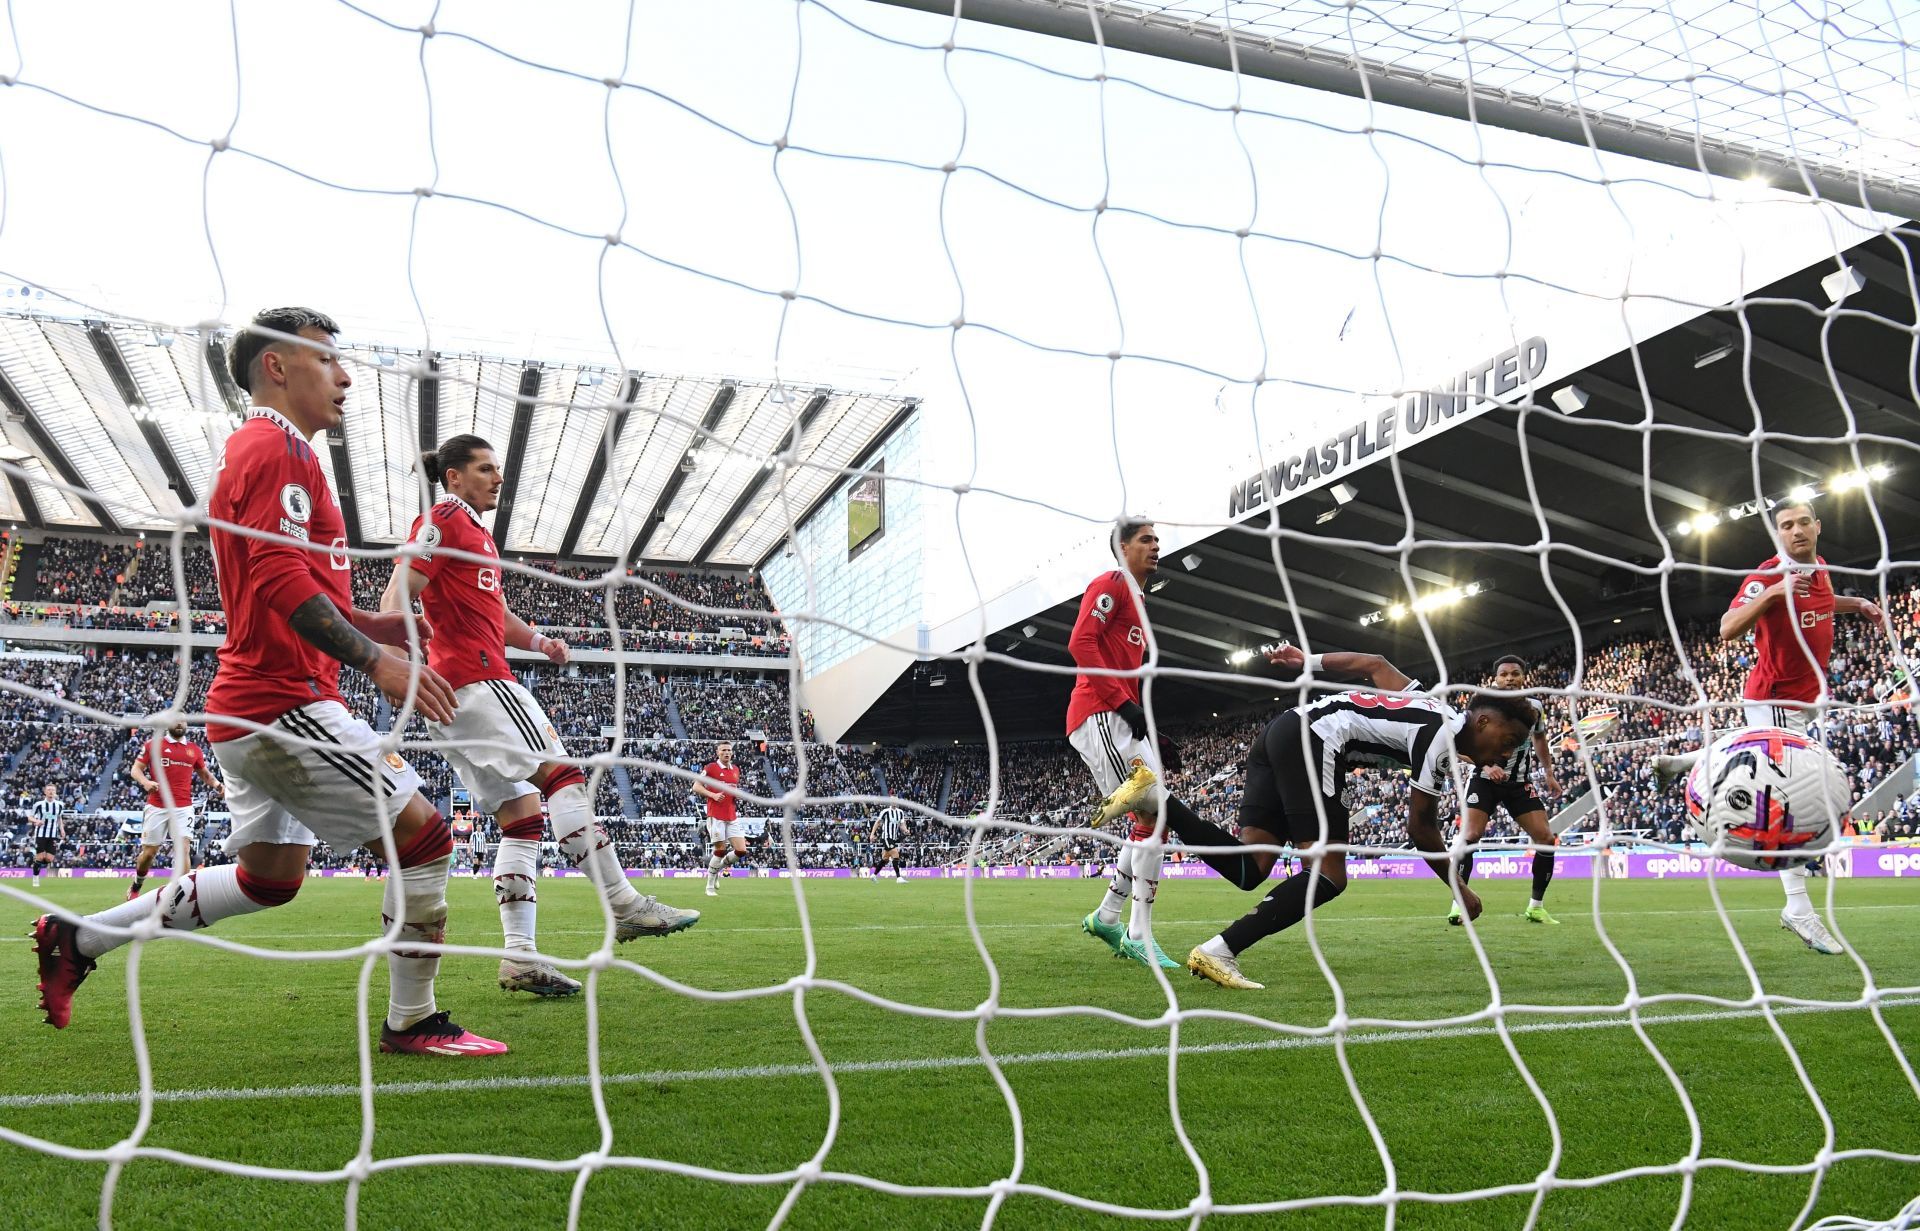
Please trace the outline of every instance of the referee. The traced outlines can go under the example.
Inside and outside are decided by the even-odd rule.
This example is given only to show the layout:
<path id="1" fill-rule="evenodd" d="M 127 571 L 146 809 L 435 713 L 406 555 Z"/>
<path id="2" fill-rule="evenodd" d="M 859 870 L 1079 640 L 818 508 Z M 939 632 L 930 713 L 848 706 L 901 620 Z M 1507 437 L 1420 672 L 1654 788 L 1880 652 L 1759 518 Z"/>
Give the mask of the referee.
<path id="1" fill-rule="evenodd" d="M 57 787 L 48 782 L 43 788 L 43 797 L 33 802 L 28 809 L 32 831 L 36 844 L 33 866 L 32 887 L 39 888 L 42 865 L 46 864 L 49 875 L 56 861 L 60 842 L 65 838 L 64 818 L 67 808 L 65 802 L 57 798 Z"/>

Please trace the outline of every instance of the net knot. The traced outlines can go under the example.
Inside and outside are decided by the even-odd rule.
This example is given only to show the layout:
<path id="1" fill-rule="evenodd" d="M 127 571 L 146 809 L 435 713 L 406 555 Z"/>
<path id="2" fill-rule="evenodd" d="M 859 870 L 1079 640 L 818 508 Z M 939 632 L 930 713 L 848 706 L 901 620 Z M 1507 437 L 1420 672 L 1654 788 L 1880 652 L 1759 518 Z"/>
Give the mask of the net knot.
<path id="1" fill-rule="evenodd" d="M 801 1183 L 806 1184 L 817 1183 L 823 1173 L 820 1164 L 815 1160 L 808 1160 L 796 1169 L 797 1176 Z"/>
<path id="2" fill-rule="evenodd" d="M 212 149 L 216 152 L 226 152 L 230 147 L 229 138 L 223 135 L 212 139 L 209 143 Z M 12 84 L 9 79 L 6 84 Z"/>
<path id="3" fill-rule="evenodd" d="M 605 242 L 608 247 L 618 247 L 622 242 L 622 236 L 618 231 L 608 233 L 603 237 Z"/>
<path id="4" fill-rule="evenodd" d="M 371 1160 L 363 1156 L 356 1156 L 347 1163 L 343 1169 L 348 1180 L 355 1183 L 365 1183 L 372 1175 Z"/>
<path id="5" fill-rule="evenodd" d="M 435 27 L 431 22 L 427 22 L 418 27 L 418 31 L 423 38 L 431 39 L 436 36 L 437 32 Z"/>
<path id="6" fill-rule="evenodd" d="M 414 188 L 413 193 L 416 197 L 423 198 L 431 198 L 434 194 L 434 190 L 428 186 L 423 186 Z"/>

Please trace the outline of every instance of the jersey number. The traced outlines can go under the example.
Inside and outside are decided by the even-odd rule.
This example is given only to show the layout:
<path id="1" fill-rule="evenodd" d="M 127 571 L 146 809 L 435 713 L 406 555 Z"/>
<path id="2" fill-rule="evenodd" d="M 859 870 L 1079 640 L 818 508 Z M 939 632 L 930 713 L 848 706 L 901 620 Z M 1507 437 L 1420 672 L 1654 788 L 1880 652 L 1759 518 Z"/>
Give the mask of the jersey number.
<path id="1" fill-rule="evenodd" d="M 1365 708 L 1382 708 L 1390 710 L 1398 710 L 1412 703 L 1415 698 L 1407 697 L 1384 696 L 1369 692 L 1354 692 L 1349 698 L 1353 704 Z"/>

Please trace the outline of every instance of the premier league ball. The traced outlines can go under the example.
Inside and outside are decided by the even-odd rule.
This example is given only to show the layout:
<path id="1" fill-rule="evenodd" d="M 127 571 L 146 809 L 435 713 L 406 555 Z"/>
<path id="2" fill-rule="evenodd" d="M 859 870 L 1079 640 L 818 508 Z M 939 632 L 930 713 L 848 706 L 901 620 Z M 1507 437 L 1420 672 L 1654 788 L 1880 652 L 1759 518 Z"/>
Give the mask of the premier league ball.
<path id="1" fill-rule="evenodd" d="M 1843 767 L 1829 751 L 1805 735 L 1774 728 L 1744 728 L 1719 738 L 1694 766 L 1686 782 L 1686 803 L 1694 828 L 1702 838 L 1719 846 L 1721 856 L 1735 865 L 1756 870 L 1777 871 L 1806 865 L 1824 854 L 1851 803 L 1851 784 Z"/>

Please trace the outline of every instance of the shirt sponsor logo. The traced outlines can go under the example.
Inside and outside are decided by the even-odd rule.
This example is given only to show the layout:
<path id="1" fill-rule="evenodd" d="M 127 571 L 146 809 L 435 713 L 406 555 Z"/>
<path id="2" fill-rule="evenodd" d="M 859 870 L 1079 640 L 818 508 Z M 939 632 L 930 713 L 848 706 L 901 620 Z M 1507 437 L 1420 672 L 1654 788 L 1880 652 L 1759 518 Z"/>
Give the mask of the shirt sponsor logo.
<path id="1" fill-rule="evenodd" d="M 477 573 L 476 582 L 480 590 L 490 592 L 499 592 L 498 570 L 491 568 L 480 568 Z"/>
<path id="2" fill-rule="evenodd" d="M 1145 647 L 1145 640 L 1143 629 L 1138 625 L 1129 627 L 1127 634 L 1127 640 L 1130 645 Z"/>
<path id="3" fill-rule="evenodd" d="M 331 544 L 330 565 L 334 571 L 351 571 L 351 560 L 347 553 L 347 539 L 343 536 L 337 536 Z"/>

